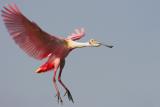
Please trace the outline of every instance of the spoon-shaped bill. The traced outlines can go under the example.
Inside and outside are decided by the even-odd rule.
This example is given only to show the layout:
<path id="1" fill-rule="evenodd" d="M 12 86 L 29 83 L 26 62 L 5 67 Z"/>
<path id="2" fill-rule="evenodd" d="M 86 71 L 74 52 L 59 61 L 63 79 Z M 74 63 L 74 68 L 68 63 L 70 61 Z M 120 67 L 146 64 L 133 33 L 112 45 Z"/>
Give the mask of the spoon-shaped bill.
<path id="1" fill-rule="evenodd" d="M 111 45 L 108 45 L 104 43 L 99 43 L 99 44 L 109 48 L 113 48 L 115 46 Z"/>

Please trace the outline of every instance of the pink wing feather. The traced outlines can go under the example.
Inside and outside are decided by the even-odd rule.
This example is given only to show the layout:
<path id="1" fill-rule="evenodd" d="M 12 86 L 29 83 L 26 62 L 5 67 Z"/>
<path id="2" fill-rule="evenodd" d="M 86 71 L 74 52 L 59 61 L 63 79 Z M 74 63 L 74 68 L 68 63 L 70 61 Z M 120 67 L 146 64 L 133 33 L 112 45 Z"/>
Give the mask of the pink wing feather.
<path id="1" fill-rule="evenodd" d="M 32 22 L 29 20 L 23 15 L 15 4 L 11 5 L 8 5 L 8 7 L 4 7 L 4 10 L 2 10 L 2 16 L 5 24 L 10 34 L 13 38 L 14 40 L 19 46 L 21 48 L 29 55 L 37 59 L 42 59 L 46 57 L 51 53 L 53 52 L 55 48 L 56 48 L 64 42 L 64 40 L 55 36 L 52 36 L 42 30 L 38 25 L 33 22 Z"/>
<path id="2" fill-rule="evenodd" d="M 76 40 L 78 40 L 82 38 L 82 36 L 83 38 L 85 34 L 84 29 L 85 28 L 80 28 L 82 29 L 75 29 L 75 33 L 73 33 L 67 37 L 67 39 L 71 39 L 75 41 Z"/>

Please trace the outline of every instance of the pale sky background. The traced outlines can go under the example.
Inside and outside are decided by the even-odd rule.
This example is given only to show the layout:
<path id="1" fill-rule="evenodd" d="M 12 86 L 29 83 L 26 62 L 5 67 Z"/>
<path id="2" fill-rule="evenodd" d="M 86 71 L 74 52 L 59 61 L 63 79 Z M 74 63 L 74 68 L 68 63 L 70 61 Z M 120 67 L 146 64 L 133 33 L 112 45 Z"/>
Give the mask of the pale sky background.
<path id="1" fill-rule="evenodd" d="M 6 3 L 16 3 L 24 15 L 28 17 L 29 19 L 34 21 L 46 31 L 52 34 L 62 35 L 65 37 L 76 28 L 83 27 L 86 29 L 86 36 L 81 41 L 88 41 L 91 37 L 107 43 L 111 43 L 116 46 L 112 49 L 103 47 L 97 48 L 86 48 L 74 50 L 67 58 L 66 65 L 63 71 L 62 78 L 69 88 L 76 103 L 69 102 L 67 97 L 62 97 L 64 101 L 64 107 L 160 107 L 160 0 L 0 0 L 0 10 Z M 36 60 L 26 55 L 13 41 L 9 35 L 0 16 L 0 94 L 0 107 L 59 107 L 62 105 L 58 105 L 57 100 L 54 96 L 56 94 L 52 84 L 53 71 L 48 73 L 40 74 L 34 73 L 34 70 L 40 66 L 46 60 L 40 61 Z M 65 93 L 61 87 L 61 96 Z"/>

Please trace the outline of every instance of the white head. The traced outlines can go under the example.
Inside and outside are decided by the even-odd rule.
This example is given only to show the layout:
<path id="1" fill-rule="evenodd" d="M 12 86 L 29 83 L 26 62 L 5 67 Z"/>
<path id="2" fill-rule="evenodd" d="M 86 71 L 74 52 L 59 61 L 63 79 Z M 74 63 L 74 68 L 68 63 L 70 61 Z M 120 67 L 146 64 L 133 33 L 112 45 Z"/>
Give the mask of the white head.
<path id="1" fill-rule="evenodd" d="M 94 39 L 90 39 L 89 42 L 90 45 L 94 47 L 99 47 L 101 44 L 97 41 Z"/>
<path id="2" fill-rule="evenodd" d="M 89 42 L 90 45 L 94 47 L 98 47 L 102 45 L 108 47 L 108 48 L 112 48 L 113 46 L 112 45 L 108 45 L 97 41 L 98 40 L 92 39 L 90 39 Z"/>

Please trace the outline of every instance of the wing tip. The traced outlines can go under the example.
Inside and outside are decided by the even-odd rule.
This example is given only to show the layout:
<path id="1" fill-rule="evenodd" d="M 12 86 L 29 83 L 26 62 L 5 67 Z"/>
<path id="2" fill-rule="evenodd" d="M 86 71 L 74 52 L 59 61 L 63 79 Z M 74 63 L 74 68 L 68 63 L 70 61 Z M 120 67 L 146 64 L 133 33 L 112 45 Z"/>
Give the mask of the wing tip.
<path id="1" fill-rule="evenodd" d="M 6 5 L 2 7 L 4 8 L 0 11 L 3 11 L 9 13 L 20 13 L 20 11 L 18 7 L 15 3 L 12 3 L 8 4 L 4 4 Z"/>

